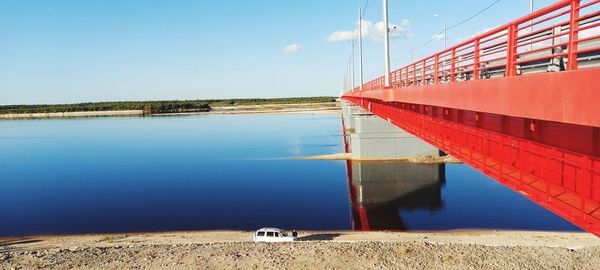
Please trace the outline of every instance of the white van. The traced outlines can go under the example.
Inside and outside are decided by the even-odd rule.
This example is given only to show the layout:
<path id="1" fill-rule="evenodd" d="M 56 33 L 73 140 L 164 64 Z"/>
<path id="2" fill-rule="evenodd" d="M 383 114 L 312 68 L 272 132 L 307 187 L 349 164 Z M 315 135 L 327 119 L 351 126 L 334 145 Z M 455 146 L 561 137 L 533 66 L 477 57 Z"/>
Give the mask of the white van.
<path id="1" fill-rule="evenodd" d="M 296 241 L 297 237 L 290 235 L 288 235 L 288 233 L 281 229 L 273 228 L 262 228 L 258 230 L 257 230 L 253 237 L 254 242 L 289 242 Z"/>

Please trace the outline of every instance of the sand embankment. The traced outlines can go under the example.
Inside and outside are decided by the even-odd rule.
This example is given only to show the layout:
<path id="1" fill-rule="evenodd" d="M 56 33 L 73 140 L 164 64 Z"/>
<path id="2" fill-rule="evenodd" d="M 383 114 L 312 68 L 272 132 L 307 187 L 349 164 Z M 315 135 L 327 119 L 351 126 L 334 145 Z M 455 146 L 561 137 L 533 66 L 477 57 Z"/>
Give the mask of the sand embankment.
<path id="1" fill-rule="evenodd" d="M 285 104 L 252 105 L 221 107 L 215 107 L 209 112 L 194 112 L 172 113 L 159 113 L 150 115 L 191 115 L 214 114 L 339 114 L 341 110 L 338 103 L 331 102 L 328 103 Z M 96 117 L 144 115 L 143 110 L 125 110 L 123 111 L 102 111 L 80 112 L 45 113 L 11 114 L 0 114 L 0 119 L 25 119 L 48 118 L 79 117 Z"/>
<path id="2" fill-rule="evenodd" d="M 258 105 L 232 106 L 233 107 L 213 107 L 210 114 L 271 114 L 275 113 L 298 114 L 340 114 L 342 110 L 338 102 L 330 102 L 328 103 L 317 103 L 295 104 L 280 104 Z"/>
<path id="3" fill-rule="evenodd" d="M 24 268 L 71 269 L 287 269 L 529 269 L 597 269 L 600 264 L 600 238 L 586 233 L 531 232 L 517 231 L 464 231 L 405 233 L 383 232 L 300 232 L 300 241 L 295 243 L 269 244 L 251 242 L 252 232 L 230 231 L 207 231 L 145 234 L 93 235 L 54 237 L 35 237 L 15 239 L 0 239 L 0 269 Z"/>
<path id="4" fill-rule="evenodd" d="M 450 155 L 442 156 L 426 156 L 406 157 L 388 158 L 370 157 L 366 158 L 353 156 L 352 153 L 339 153 L 335 154 L 312 156 L 297 157 L 294 159 L 307 160 L 350 160 L 354 161 L 375 162 L 375 161 L 382 162 L 404 162 L 424 164 L 436 164 L 457 163 L 461 163 L 463 162 L 454 157 Z"/>
<path id="5" fill-rule="evenodd" d="M 19 114 L 0 114 L 0 119 L 19 119 L 42 118 L 51 118 L 74 117 L 91 117 L 114 116 L 142 115 L 144 111 L 140 110 L 126 110 L 122 111 L 101 111 L 79 112 L 71 112 L 49 113 L 41 113 Z"/>

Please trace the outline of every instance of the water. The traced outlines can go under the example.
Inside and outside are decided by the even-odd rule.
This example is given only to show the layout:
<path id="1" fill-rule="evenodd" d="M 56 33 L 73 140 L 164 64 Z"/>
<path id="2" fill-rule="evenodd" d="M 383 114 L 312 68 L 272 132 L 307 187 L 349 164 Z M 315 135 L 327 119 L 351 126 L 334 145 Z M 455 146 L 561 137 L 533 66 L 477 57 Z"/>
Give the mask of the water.
<path id="1" fill-rule="evenodd" d="M 217 229 L 254 229 L 265 226 L 315 230 L 383 229 L 392 230 L 435 230 L 465 228 L 497 228 L 549 230 L 580 230 L 573 225 L 465 165 L 430 166 L 426 165 L 348 163 L 344 161 L 293 160 L 288 157 L 328 154 L 343 152 L 340 117 L 333 115 L 239 115 L 231 116 L 205 115 L 174 117 L 123 117 L 0 121 L 0 236 Z M 355 182 L 352 178 L 357 167 L 379 166 L 379 176 L 364 175 Z M 370 182 L 384 179 L 394 188 L 382 189 Z M 355 189 L 362 187 L 362 191 L 370 191 L 357 199 Z M 422 185 L 412 184 L 421 181 Z"/>

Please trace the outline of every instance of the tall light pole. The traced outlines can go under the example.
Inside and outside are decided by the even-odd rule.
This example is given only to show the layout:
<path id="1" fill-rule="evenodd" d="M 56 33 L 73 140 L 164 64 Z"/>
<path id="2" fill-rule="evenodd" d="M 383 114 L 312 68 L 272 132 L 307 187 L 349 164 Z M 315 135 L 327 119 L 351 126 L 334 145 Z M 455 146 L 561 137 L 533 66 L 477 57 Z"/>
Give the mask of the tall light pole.
<path id="1" fill-rule="evenodd" d="M 531 4 L 529 6 L 530 10 L 530 14 L 533 13 L 533 0 L 529 0 L 529 4 Z"/>
<path id="2" fill-rule="evenodd" d="M 349 88 L 352 87 L 352 82 L 351 84 L 352 76 L 352 65 L 351 60 L 352 62 L 352 56 L 349 56 L 348 59 L 348 70 L 347 68 L 348 83 L 347 87 Z"/>
<path id="3" fill-rule="evenodd" d="M 532 14 L 533 12 L 533 0 L 529 0 L 529 14 Z M 533 33 L 533 20 L 531 20 L 530 23 L 530 34 Z M 530 51 L 533 50 L 533 43 L 529 46 Z"/>
<path id="4" fill-rule="evenodd" d="M 412 42 L 410 42 L 411 52 L 411 63 L 414 63 L 414 47 Z"/>
<path id="5" fill-rule="evenodd" d="M 447 48 L 447 26 L 445 18 L 443 21 L 443 27 L 444 43 L 444 50 L 448 49 Z"/>
<path id="6" fill-rule="evenodd" d="M 354 54 L 355 48 L 354 50 L 355 44 L 354 45 L 355 40 L 353 39 L 352 38 L 351 45 L 351 86 L 354 91 L 355 85 L 355 63 Z"/>
<path id="7" fill-rule="evenodd" d="M 363 60 L 362 31 L 362 11 L 360 7 L 359 6 L 358 15 L 358 19 L 359 17 L 358 24 L 358 30 L 359 50 L 359 63 L 360 83 L 360 91 L 364 90 L 363 89 L 364 76 L 363 71 Z"/>
<path id="8" fill-rule="evenodd" d="M 390 87 L 390 66 L 389 43 L 389 32 L 388 9 L 388 0 L 383 0 L 383 9 L 384 31 L 384 66 L 385 76 L 384 74 L 385 82 L 385 87 Z"/>
<path id="9" fill-rule="evenodd" d="M 347 75 L 348 77 L 347 67 L 344 71 L 344 78 L 342 84 L 342 92 L 346 92 L 348 88 L 347 85 Z"/>
<path id="10" fill-rule="evenodd" d="M 447 27 L 446 20 L 444 19 L 442 19 L 443 28 L 442 32 L 444 44 L 444 50 L 447 49 Z M 440 15 L 436 14 L 432 15 L 435 17 L 440 17 Z"/>

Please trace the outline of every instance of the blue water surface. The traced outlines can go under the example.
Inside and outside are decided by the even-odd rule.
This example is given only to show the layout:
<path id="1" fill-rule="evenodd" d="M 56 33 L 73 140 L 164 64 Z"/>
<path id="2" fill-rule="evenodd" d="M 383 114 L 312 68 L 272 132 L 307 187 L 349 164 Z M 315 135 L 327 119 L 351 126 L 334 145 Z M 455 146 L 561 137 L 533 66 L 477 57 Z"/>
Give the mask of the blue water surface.
<path id="1" fill-rule="evenodd" d="M 339 153 L 343 151 L 340 116 L 334 115 L 300 115 L 201 115 L 189 116 L 78 118 L 0 121 L 0 236 L 188 230 L 223 229 L 254 229 L 265 226 L 314 230 L 350 230 L 355 226 L 346 162 L 290 159 L 295 157 Z M 465 165 L 447 165 L 445 171 L 445 183 L 440 186 L 443 204 L 437 209 L 419 209 L 403 210 L 402 205 L 391 205 L 399 210 L 391 215 L 400 215 L 406 228 L 385 228 L 415 230 L 470 228 L 495 228 L 557 230 L 579 230 L 575 226 Z"/>

